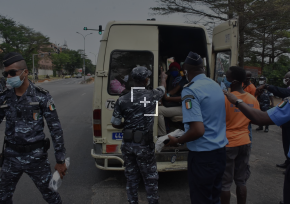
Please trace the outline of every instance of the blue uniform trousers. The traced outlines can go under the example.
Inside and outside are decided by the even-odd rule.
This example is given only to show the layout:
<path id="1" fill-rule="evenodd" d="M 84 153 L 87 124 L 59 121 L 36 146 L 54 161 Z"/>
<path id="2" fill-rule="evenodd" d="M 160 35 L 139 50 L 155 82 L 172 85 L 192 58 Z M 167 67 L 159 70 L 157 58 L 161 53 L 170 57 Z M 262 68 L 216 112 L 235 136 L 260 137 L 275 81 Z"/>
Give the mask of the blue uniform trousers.
<path id="1" fill-rule="evenodd" d="M 59 193 L 55 192 L 48 188 L 49 186 L 49 182 L 51 178 L 51 173 L 50 164 L 46 155 L 41 158 L 35 158 L 32 156 L 28 155 L 21 157 L 5 157 L 3 165 L 0 174 L 0 204 L 13 204 L 12 197 L 14 192 L 17 184 L 19 180 L 23 173 L 26 173 L 32 179 L 36 186 L 42 194 L 43 198 L 45 199 L 47 203 L 52 204 L 60 204 L 62 203 Z M 29 195 L 33 197 L 33 194 Z"/>
<path id="2" fill-rule="evenodd" d="M 140 180 L 143 178 L 144 183 L 147 194 L 148 204 L 158 204 L 158 180 L 159 176 L 158 175 L 156 162 L 155 157 L 155 149 L 150 148 L 149 145 L 142 145 L 134 143 L 125 142 L 121 147 L 123 157 L 124 161 L 125 171 L 125 175 L 127 179 L 127 188 L 126 186 L 128 201 L 131 204 L 138 204 L 138 188 Z"/>
<path id="3" fill-rule="evenodd" d="M 289 195 L 290 189 L 290 165 L 288 165 L 285 175 L 284 181 L 283 196 L 284 200 L 284 204 L 290 204 L 290 193 Z"/>
<path id="4" fill-rule="evenodd" d="M 282 136 L 283 148 L 286 159 L 285 163 L 290 164 L 290 158 L 288 158 L 288 155 L 287 157 L 289 151 L 290 139 L 290 121 L 282 125 Z"/>
<path id="5" fill-rule="evenodd" d="M 226 149 L 224 148 L 211 151 L 196 152 L 190 151 L 188 155 L 188 174 L 190 191 L 191 203 L 194 204 L 220 204 L 220 196 L 222 185 L 222 178 L 225 170 L 226 164 Z"/>

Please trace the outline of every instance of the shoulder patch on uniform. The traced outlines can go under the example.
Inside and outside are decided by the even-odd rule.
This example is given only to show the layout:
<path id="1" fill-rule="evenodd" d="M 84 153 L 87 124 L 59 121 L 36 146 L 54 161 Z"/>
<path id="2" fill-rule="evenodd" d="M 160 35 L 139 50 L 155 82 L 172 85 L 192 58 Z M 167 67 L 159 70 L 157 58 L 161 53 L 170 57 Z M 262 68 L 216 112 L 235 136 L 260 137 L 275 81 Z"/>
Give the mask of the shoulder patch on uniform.
<path id="1" fill-rule="evenodd" d="M 186 95 L 180 100 L 184 101 L 182 100 L 189 99 L 194 99 L 196 98 L 192 95 Z"/>
<path id="2" fill-rule="evenodd" d="M 47 106 L 51 111 L 55 110 L 55 107 L 53 99 L 51 99 L 47 102 Z"/>
<path id="3" fill-rule="evenodd" d="M 288 102 L 284 100 L 284 101 L 281 102 L 278 106 L 279 108 L 283 108 L 287 103 Z"/>
<path id="4" fill-rule="evenodd" d="M 187 99 L 185 102 L 186 109 L 188 110 L 192 108 L 192 104 L 191 99 Z"/>
<path id="5" fill-rule="evenodd" d="M 191 82 L 185 85 L 184 86 L 184 87 L 188 87 L 194 83 L 195 82 Z"/>
<path id="6" fill-rule="evenodd" d="M 50 92 L 46 90 L 41 87 L 37 86 L 35 86 L 36 90 L 37 90 L 45 94 L 48 94 Z"/>

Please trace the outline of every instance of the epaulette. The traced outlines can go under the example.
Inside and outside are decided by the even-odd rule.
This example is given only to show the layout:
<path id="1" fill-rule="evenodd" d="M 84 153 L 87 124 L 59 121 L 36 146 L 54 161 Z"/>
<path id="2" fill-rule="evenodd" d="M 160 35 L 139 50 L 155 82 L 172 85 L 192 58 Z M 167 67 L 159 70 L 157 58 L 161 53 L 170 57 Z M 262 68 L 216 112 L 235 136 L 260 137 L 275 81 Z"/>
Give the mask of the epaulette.
<path id="1" fill-rule="evenodd" d="M 37 86 L 35 86 L 36 89 L 41 92 L 45 94 L 48 94 L 50 92 L 46 90 L 41 87 Z"/>
<path id="2" fill-rule="evenodd" d="M 196 98 L 192 95 L 187 95 L 185 96 L 181 99 L 182 101 L 186 99 L 194 99 Z"/>
<path id="3" fill-rule="evenodd" d="M 125 95 L 131 92 L 129 91 L 125 89 L 125 90 L 121 92 L 120 97 Z"/>
<path id="4" fill-rule="evenodd" d="M 4 90 L 0 92 L 0 96 L 5 95 L 3 94 L 7 93 L 8 90 L 10 90 L 6 87 L 3 89 Z"/>
<path id="5" fill-rule="evenodd" d="M 185 85 L 184 86 L 184 87 L 188 87 L 194 83 L 195 82 L 191 82 Z"/>

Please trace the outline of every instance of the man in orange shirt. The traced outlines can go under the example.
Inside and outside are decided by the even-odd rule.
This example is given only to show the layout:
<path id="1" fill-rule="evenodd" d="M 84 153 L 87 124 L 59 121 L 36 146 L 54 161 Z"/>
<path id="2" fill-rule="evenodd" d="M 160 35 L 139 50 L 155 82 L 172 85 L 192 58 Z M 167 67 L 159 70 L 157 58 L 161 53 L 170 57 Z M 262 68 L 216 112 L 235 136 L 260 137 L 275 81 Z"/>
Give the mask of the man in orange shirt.
<path id="1" fill-rule="evenodd" d="M 256 87 L 252 84 L 250 80 L 251 80 L 252 74 L 250 71 L 246 71 L 246 78 L 243 84 L 242 83 L 243 89 L 244 91 L 249 93 L 254 96 L 255 96 L 256 91 Z M 252 143 L 252 127 L 250 123 L 248 126 L 249 132 L 249 136 Z M 249 173 L 250 175 L 250 170 Z"/>
<path id="2" fill-rule="evenodd" d="M 250 145 L 251 143 L 249 136 L 249 132 L 248 127 L 250 120 L 237 108 L 232 104 L 231 104 L 226 97 L 225 101 L 226 113 L 226 135 L 229 142 L 227 146 L 226 145 L 227 159 L 226 168 L 223 176 L 222 183 L 221 204 L 230 204 L 230 188 L 234 179 L 236 185 L 237 203 L 242 204 L 246 204 L 247 193 L 246 182 L 249 176 L 248 171 L 248 166 L 251 149 Z M 242 87 L 242 82 L 246 79 L 246 74 L 245 70 L 239 67 L 230 67 L 226 75 L 227 81 L 231 82 L 230 88 L 232 92 L 238 99 L 243 101 L 250 106 L 254 108 L 259 109 L 259 103 L 255 97 L 248 93 L 244 91 Z"/>

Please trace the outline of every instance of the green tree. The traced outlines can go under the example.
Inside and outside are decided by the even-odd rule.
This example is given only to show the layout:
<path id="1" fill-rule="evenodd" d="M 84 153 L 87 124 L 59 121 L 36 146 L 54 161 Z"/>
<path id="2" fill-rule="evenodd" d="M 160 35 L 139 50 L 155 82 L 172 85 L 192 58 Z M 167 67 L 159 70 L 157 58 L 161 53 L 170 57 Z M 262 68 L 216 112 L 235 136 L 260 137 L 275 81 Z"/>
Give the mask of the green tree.
<path id="1" fill-rule="evenodd" d="M 268 83 L 274 85 L 282 87 L 286 86 L 283 83 L 283 79 L 285 75 L 289 70 L 290 66 L 290 58 L 287 56 L 282 55 L 278 58 L 277 62 L 275 62 L 271 64 L 266 65 L 262 74 L 268 78 Z"/>
<path id="2" fill-rule="evenodd" d="M 15 22 L 13 19 L 0 15 L 0 38 L 2 41 L 0 45 L 0 49 L 3 53 L 0 53 L 0 61 L 2 61 L 4 55 L 9 52 L 18 52 L 22 54 L 27 63 L 28 67 L 31 72 L 32 64 L 32 54 L 36 54 L 40 52 L 47 52 L 52 50 L 49 46 L 49 37 L 45 36 L 39 32 L 37 32 L 33 29 L 21 24 Z M 35 57 L 35 64 L 37 64 L 38 59 Z"/>
<path id="3" fill-rule="evenodd" d="M 187 18 L 187 23 L 201 23 L 206 26 L 211 30 L 215 25 L 232 18 L 239 18 L 239 64 L 242 68 L 244 64 L 245 53 L 248 52 L 246 42 L 248 36 L 247 35 L 252 28 L 253 30 L 252 24 L 255 19 L 261 19 L 264 17 L 269 17 L 273 19 L 281 19 L 281 15 L 284 15 L 290 12 L 289 0 L 213 0 L 156 0 L 160 3 L 158 7 L 151 8 L 156 15 L 168 15 L 176 13 L 184 14 Z M 267 24 L 259 25 L 259 28 L 267 27 L 277 24 L 276 20 L 271 22 L 267 22 Z M 279 26 L 288 26 L 287 18 L 279 22 Z M 190 20 L 191 16 L 196 17 L 200 20 L 194 21 Z"/>
<path id="4" fill-rule="evenodd" d="M 70 59 L 69 55 L 65 53 L 62 53 L 58 54 L 52 54 L 51 56 L 52 62 L 54 69 L 54 70 L 58 72 L 58 75 L 59 77 L 62 72 L 62 71 L 66 66 L 68 62 L 69 64 Z"/>
<path id="5" fill-rule="evenodd" d="M 96 69 L 96 65 L 94 65 L 90 59 L 85 59 L 85 68 L 86 66 L 85 72 L 86 74 L 91 73 L 89 74 L 94 74 Z"/>
<path id="6" fill-rule="evenodd" d="M 67 50 L 63 52 L 69 56 L 69 62 L 67 62 L 66 66 L 65 64 L 65 69 L 69 74 L 73 74 L 74 73 L 76 68 L 78 68 L 82 66 L 82 61 L 81 54 L 78 54 L 80 53 L 74 50 Z"/>

